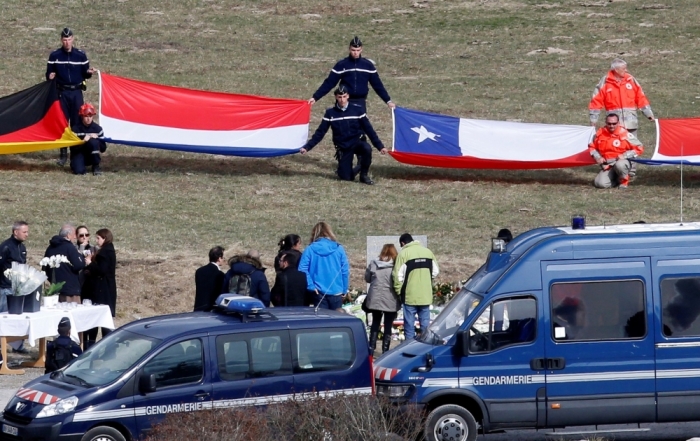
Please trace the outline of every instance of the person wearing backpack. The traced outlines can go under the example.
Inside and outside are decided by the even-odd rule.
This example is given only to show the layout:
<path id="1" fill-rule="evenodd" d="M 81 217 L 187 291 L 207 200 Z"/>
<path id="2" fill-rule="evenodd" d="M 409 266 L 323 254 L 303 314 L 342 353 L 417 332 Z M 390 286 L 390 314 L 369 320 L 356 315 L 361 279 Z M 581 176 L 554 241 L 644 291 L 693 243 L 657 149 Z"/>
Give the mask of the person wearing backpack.
<path id="1" fill-rule="evenodd" d="M 57 331 L 59 335 L 55 340 L 47 343 L 47 348 L 45 366 L 45 373 L 48 374 L 64 367 L 75 358 L 83 353 L 79 345 L 72 341 L 70 337 L 71 327 L 70 318 L 64 317 L 60 320 Z"/>
<path id="2" fill-rule="evenodd" d="M 230 270 L 226 273 L 222 287 L 221 293 L 231 293 L 250 296 L 261 300 L 266 307 L 270 307 L 270 300 L 271 296 L 268 282 L 264 273 L 265 269 L 260 261 L 259 254 L 256 250 L 252 250 L 244 255 L 235 255 L 229 259 Z"/>

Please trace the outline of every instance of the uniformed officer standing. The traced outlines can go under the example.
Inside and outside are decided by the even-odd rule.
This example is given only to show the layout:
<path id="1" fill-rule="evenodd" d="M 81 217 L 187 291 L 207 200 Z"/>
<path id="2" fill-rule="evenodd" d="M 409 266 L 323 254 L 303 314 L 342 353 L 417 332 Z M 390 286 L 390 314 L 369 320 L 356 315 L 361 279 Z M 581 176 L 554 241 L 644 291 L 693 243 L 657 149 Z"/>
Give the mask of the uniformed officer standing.
<path id="1" fill-rule="evenodd" d="M 354 181 L 356 173 L 352 166 L 354 154 L 360 155 L 360 182 L 370 185 L 375 184 L 368 175 L 372 159 L 372 151 L 370 145 L 362 139 L 365 132 L 372 143 L 382 154 L 386 154 L 386 149 L 373 128 L 361 106 L 349 102 L 350 96 L 347 88 L 341 84 L 334 92 L 336 100 L 335 106 L 327 109 L 320 125 L 310 140 L 300 149 L 300 153 L 304 154 L 315 146 L 323 139 L 329 128 L 332 130 L 333 142 L 336 148 L 336 157 L 339 161 L 337 171 L 338 177 L 342 180 Z"/>
<path id="2" fill-rule="evenodd" d="M 62 47 L 52 52 L 49 56 L 46 72 L 46 80 L 56 79 L 63 111 L 71 126 L 79 123 L 79 109 L 84 103 L 82 92 L 85 88 L 84 80 L 91 78 L 95 70 L 89 66 L 89 61 L 85 52 L 72 46 L 74 39 L 72 29 L 64 28 L 61 33 L 61 43 Z M 63 166 L 67 162 L 68 148 L 61 148 L 57 164 Z"/>
<path id="3" fill-rule="evenodd" d="M 356 35 L 349 44 L 349 56 L 338 61 L 331 70 L 327 78 L 308 101 L 312 105 L 328 93 L 338 84 L 345 87 L 349 94 L 350 103 L 361 106 L 362 112 L 366 113 L 366 99 L 368 95 L 370 85 L 381 99 L 391 108 L 395 107 L 379 76 L 374 63 L 368 59 L 362 57 L 362 42 Z"/>

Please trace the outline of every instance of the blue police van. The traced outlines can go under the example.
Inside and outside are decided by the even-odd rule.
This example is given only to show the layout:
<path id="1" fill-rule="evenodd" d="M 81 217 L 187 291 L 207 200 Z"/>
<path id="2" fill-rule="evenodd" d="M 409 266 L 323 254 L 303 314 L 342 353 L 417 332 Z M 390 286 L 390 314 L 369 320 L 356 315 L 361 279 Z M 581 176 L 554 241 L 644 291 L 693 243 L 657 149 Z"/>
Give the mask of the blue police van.
<path id="1" fill-rule="evenodd" d="M 308 394 L 373 394 L 372 362 L 363 321 L 344 313 L 310 308 L 282 308 L 266 309 L 258 299 L 225 293 L 218 300 L 214 311 L 160 316 L 132 322 L 111 333 L 62 370 L 38 378 L 24 385 L 8 403 L 0 419 L 2 429 L 0 440 L 37 440 L 122 441 L 139 439 L 168 414 L 240 406 L 261 405 L 301 398 Z"/>
<path id="2" fill-rule="evenodd" d="M 552 429 L 568 427 L 565 432 L 576 433 L 576 426 L 700 420 L 700 223 L 676 224 L 642 224 L 588 227 L 579 222 L 570 227 L 533 229 L 508 242 L 494 238 L 488 259 L 420 337 L 396 348 L 374 362 L 377 395 L 389 397 L 399 405 L 419 407 L 425 414 L 424 434 L 427 440 L 473 441 L 481 433 L 518 428 Z"/>

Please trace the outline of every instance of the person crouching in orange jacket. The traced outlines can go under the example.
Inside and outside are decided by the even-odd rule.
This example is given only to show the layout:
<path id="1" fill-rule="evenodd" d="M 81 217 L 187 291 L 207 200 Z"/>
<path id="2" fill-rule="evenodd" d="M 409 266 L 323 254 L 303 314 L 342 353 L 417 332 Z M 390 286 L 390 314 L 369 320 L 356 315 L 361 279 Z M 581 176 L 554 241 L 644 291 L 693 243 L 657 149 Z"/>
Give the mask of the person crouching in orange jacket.
<path id="1" fill-rule="evenodd" d="M 596 188 L 610 188 L 616 186 L 620 189 L 627 189 L 630 179 L 630 170 L 632 166 L 631 159 L 643 154 L 643 147 L 640 141 L 619 124 L 620 120 L 618 115 L 613 113 L 606 116 L 606 125 L 597 131 L 593 140 L 589 145 L 589 152 L 602 169 L 595 178 L 594 184 Z"/>

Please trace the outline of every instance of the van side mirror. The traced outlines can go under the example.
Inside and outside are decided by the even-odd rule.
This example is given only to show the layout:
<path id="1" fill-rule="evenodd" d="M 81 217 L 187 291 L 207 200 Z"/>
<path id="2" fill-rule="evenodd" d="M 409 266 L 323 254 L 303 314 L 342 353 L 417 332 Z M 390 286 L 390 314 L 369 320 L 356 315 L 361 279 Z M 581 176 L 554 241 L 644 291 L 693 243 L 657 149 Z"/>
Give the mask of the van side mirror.
<path id="1" fill-rule="evenodd" d="M 156 381 L 155 374 L 151 374 L 147 375 L 143 373 L 139 379 L 139 392 L 144 394 L 151 393 L 156 391 Z"/>
<path id="2" fill-rule="evenodd" d="M 455 356 L 460 357 L 466 357 L 469 352 L 469 341 L 470 337 L 469 334 L 469 330 L 459 330 L 456 335 L 456 343 L 454 348 Z"/>

